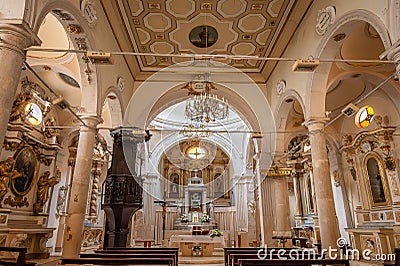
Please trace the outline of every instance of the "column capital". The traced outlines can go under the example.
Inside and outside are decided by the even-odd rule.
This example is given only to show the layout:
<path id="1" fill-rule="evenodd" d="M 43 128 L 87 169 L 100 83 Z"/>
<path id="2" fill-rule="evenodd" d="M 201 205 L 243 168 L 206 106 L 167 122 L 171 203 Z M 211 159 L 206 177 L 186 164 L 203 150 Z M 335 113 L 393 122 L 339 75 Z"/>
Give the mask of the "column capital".
<path id="1" fill-rule="evenodd" d="M 24 22 L 21 24 L 0 24 L 0 48 L 4 49 L 8 49 L 14 51 L 18 53 L 22 56 L 25 56 L 25 49 L 30 46 L 35 45 L 40 45 L 41 41 L 28 25 Z"/>
<path id="2" fill-rule="evenodd" d="M 96 114 L 82 114 L 78 116 L 80 117 L 80 118 L 85 124 L 86 125 L 81 125 L 81 130 L 96 130 L 97 125 L 103 121 L 103 119 L 99 116 Z"/>
<path id="3" fill-rule="evenodd" d="M 325 125 L 328 121 L 329 119 L 325 117 L 321 118 L 308 118 L 304 123 L 304 125 L 308 128 L 309 132 L 320 131 L 321 131 L 324 129 Z"/>

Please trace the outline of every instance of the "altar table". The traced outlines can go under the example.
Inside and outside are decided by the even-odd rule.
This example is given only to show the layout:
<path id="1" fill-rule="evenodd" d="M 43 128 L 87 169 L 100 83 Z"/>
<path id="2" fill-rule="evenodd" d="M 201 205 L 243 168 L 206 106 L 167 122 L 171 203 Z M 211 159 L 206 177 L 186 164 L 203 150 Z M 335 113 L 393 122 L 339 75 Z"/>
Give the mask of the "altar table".
<path id="1" fill-rule="evenodd" d="M 172 235 L 170 239 L 169 245 L 172 246 L 179 247 L 180 251 L 182 252 L 182 256 L 193 256 L 193 246 L 200 246 L 202 250 L 202 256 L 213 256 L 214 244 L 218 243 L 225 247 L 224 236 L 211 238 L 209 235 Z"/>

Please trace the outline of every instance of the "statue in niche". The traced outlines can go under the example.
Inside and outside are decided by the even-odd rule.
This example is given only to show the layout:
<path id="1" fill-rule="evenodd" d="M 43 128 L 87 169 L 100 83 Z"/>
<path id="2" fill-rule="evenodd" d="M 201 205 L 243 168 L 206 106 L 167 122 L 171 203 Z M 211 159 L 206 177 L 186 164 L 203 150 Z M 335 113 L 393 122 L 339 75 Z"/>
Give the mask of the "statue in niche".
<path id="1" fill-rule="evenodd" d="M 65 202 L 67 194 L 68 187 L 66 186 L 61 186 L 58 192 L 57 204 L 56 209 L 56 217 L 58 218 L 62 214 L 65 204 Z"/>
<path id="2" fill-rule="evenodd" d="M 365 161 L 365 165 L 369 181 L 372 200 L 374 205 L 375 204 L 383 204 L 387 203 L 387 200 L 385 192 L 385 187 L 384 178 L 382 175 L 381 167 L 380 163 L 377 159 L 377 158 L 373 156 L 369 156 Z"/>
<path id="3" fill-rule="evenodd" d="M 33 207 L 34 213 L 39 213 L 43 211 L 43 208 L 48 198 L 48 194 L 50 187 L 52 187 L 57 184 L 60 180 L 60 175 L 58 170 L 56 174 L 56 175 L 52 177 L 50 177 L 50 171 L 46 171 L 39 179 L 38 182 L 37 194 L 37 198 L 36 202 Z"/>
<path id="4" fill-rule="evenodd" d="M 21 176 L 21 173 L 13 169 L 13 164 L 14 166 L 15 161 L 13 157 L 9 157 L 4 161 L 0 163 L 0 207 L 2 207 L 1 203 L 8 190 L 8 185 L 9 187 L 10 180 Z"/>

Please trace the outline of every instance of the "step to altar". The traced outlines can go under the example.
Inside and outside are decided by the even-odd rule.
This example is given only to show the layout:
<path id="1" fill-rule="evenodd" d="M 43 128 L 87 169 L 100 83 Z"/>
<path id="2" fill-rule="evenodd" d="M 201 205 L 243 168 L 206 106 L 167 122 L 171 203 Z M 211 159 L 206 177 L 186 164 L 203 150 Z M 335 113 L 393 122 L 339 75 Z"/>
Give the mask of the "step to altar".
<path id="1" fill-rule="evenodd" d="M 216 257 L 212 256 L 214 257 L 179 257 L 178 259 L 179 265 L 184 264 L 191 264 L 206 265 L 210 264 L 214 265 L 216 264 L 220 265 L 224 265 L 224 258 L 222 257 Z"/>

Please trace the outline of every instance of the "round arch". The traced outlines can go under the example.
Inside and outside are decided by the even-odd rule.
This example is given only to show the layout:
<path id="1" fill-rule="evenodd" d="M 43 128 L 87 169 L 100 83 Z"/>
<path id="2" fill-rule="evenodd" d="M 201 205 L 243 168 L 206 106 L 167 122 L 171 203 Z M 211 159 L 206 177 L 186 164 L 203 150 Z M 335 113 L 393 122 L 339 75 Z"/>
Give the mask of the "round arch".
<path id="1" fill-rule="evenodd" d="M 386 28 L 382 21 L 377 15 L 370 11 L 362 9 L 346 12 L 333 24 L 331 26 L 320 42 L 315 52 L 315 58 L 334 58 L 340 48 L 340 43 L 333 41 L 332 37 L 340 32 L 349 35 L 356 24 L 350 22 L 361 21 L 366 22 L 373 26 L 376 31 L 379 35 L 386 50 L 391 46 L 391 41 Z M 307 81 L 305 104 L 305 116 L 306 120 L 317 118 L 325 118 L 325 106 L 328 76 L 332 63 L 323 63 L 318 66 L 314 72 L 310 76 Z"/>
<path id="2" fill-rule="evenodd" d="M 276 124 L 276 128 L 279 133 L 277 135 L 276 153 L 279 154 L 283 153 L 285 148 L 285 141 L 287 120 L 289 115 L 290 108 L 292 107 L 292 103 L 288 103 L 286 100 L 291 99 L 298 102 L 301 107 L 304 115 L 305 111 L 305 107 L 302 99 L 300 95 L 297 91 L 291 89 L 284 92 L 281 96 L 279 102 L 276 107 L 274 114 Z M 281 132 L 285 132 L 284 134 Z"/>
<path id="3" fill-rule="evenodd" d="M 250 126 L 251 130 L 262 132 L 275 132 L 275 127 L 274 118 L 268 102 L 261 90 L 248 76 L 236 68 L 217 62 L 200 61 L 180 63 L 166 68 L 152 75 L 147 81 L 140 85 L 133 95 L 129 103 L 124 116 L 124 126 L 139 127 L 145 129 L 149 119 L 152 115 L 152 110 L 156 102 L 165 95 L 172 89 L 182 85 L 194 79 L 196 74 L 199 75 L 210 72 L 211 80 L 222 88 L 215 92 L 219 97 L 227 99 L 230 105 L 239 110 L 244 107 L 253 113 L 255 121 L 247 120 Z M 262 138 L 261 143 L 261 166 L 268 168 L 272 161 L 273 154 L 275 149 L 275 138 L 274 134 L 270 134 Z M 175 98 L 181 98 L 182 100 L 188 95 L 181 91 L 181 96 Z M 138 106 L 144 107 L 138 113 Z M 161 108 L 154 108 L 158 110 Z"/>
<path id="4" fill-rule="evenodd" d="M 37 33 L 42 22 L 46 15 L 52 12 L 66 30 L 69 25 L 73 24 L 79 27 L 79 32 L 72 33 L 67 30 L 66 31 L 74 50 L 96 50 L 95 42 L 90 29 L 85 21 L 85 20 L 78 9 L 72 5 L 66 2 L 58 1 L 52 2 L 48 1 L 40 10 L 37 10 L 37 15 L 34 20 L 33 26 L 33 30 Z M 82 97 L 81 106 L 85 108 L 85 112 L 90 113 L 95 113 L 100 114 L 102 106 L 101 96 L 101 90 L 100 86 L 101 82 L 100 75 L 100 71 L 97 71 L 97 67 L 88 63 L 88 58 L 84 56 L 77 56 L 80 74 L 80 84 L 82 88 L 86 88 L 82 92 Z"/>

